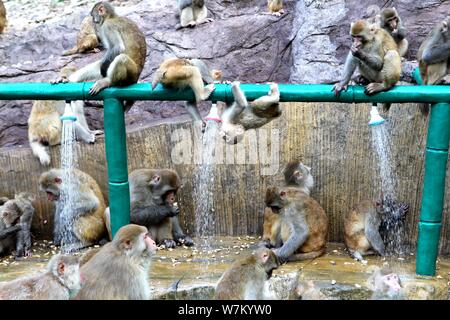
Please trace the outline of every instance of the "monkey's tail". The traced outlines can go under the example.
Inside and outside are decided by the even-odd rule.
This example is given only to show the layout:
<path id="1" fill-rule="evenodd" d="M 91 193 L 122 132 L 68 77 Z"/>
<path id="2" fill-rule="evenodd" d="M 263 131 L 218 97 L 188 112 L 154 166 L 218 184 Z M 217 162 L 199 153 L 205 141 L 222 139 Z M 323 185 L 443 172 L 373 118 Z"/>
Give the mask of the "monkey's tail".
<path id="1" fill-rule="evenodd" d="M 34 155 L 38 157 L 42 165 L 46 165 L 50 164 L 50 156 L 48 152 L 47 147 L 42 144 L 41 142 L 37 141 L 30 141 L 30 146 Z"/>
<path id="2" fill-rule="evenodd" d="M 430 107 L 428 103 L 422 103 L 424 104 L 419 104 L 419 108 L 423 116 L 428 116 Z"/>
<path id="3" fill-rule="evenodd" d="M 157 84 L 161 82 L 163 80 L 164 74 L 161 70 L 158 69 L 155 73 L 153 78 L 152 85 L 152 90 L 154 90 L 156 88 Z"/>
<path id="4" fill-rule="evenodd" d="M 312 259 L 319 257 L 325 253 L 325 249 L 324 249 L 317 251 L 313 251 L 306 253 L 301 253 L 295 254 L 289 257 L 288 261 L 291 262 L 307 260 Z"/>
<path id="5" fill-rule="evenodd" d="M 124 112 L 126 113 L 130 110 L 133 105 L 134 105 L 135 101 L 126 100 L 123 104 L 124 104 Z"/>
<path id="6" fill-rule="evenodd" d="M 73 47 L 73 48 L 66 51 L 61 55 L 65 56 L 72 55 L 78 53 L 78 47 L 77 46 Z"/>
<path id="7" fill-rule="evenodd" d="M 382 105 L 382 109 L 384 113 L 388 113 L 390 109 L 391 105 L 391 103 L 383 103 Z"/>

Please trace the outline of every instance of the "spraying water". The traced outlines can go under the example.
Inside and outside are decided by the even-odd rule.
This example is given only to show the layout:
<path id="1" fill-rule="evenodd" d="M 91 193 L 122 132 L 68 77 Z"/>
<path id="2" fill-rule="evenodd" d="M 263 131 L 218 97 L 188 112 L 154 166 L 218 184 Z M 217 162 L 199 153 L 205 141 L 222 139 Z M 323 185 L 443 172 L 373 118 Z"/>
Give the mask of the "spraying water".
<path id="1" fill-rule="evenodd" d="M 219 134 L 219 124 L 215 121 L 207 121 L 206 127 L 202 139 L 202 162 L 196 169 L 193 176 L 194 176 L 193 187 L 196 228 L 196 233 L 199 239 L 198 247 L 200 248 L 200 254 L 206 254 L 212 250 L 211 245 L 211 239 L 214 234 L 215 227 L 214 210 L 214 203 L 212 186 L 215 186 L 215 163 L 214 165 L 216 140 Z"/>
<path id="2" fill-rule="evenodd" d="M 64 114 L 61 118 L 62 122 L 61 159 L 62 179 L 60 200 L 57 203 L 55 222 L 57 220 L 55 238 L 58 239 L 61 245 L 61 251 L 66 252 L 71 251 L 71 244 L 76 243 L 78 240 L 72 231 L 74 222 L 73 215 L 71 211 L 75 204 L 74 201 L 74 194 L 76 191 L 74 187 L 74 177 L 73 170 L 77 162 L 75 148 L 76 139 L 75 126 L 76 117 L 74 115 L 72 111 L 71 105 L 67 102 Z"/>

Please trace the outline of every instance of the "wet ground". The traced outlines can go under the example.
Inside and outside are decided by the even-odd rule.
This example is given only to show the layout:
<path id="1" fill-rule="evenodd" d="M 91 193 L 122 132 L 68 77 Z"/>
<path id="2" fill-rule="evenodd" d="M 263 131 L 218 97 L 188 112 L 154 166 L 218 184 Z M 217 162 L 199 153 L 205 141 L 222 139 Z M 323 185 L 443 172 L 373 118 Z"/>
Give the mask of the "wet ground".
<path id="1" fill-rule="evenodd" d="M 309 283 L 319 295 L 311 296 L 326 299 L 368 299 L 371 293 L 366 282 L 375 267 L 388 263 L 391 268 L 399 274 L 409 299 L 449 299 L 450 267 L 450 258 L 439 258 L 437 265 L 437 276 L 432 278 L 426 277 L 417 277 L 414 272 L 414 266 L 415 256 L 411 254 L 402 258 L 391 258 L 387 259 L 375 256 L 368 256 L 366 261 L 360 262 L 351 259 L 346 252 L 343 245 L 330 243 L 325 255 L 314 260 L 287 264 L 274 271 L 273 276 L 268 285 L 269 290 L 272 298 L 283 299 L 296 299 L 302 291 L 298 289 L 299 280 L 304 288 Z M 162 249 L 157 252 L 152 264 L 150 274 L 150 283 L 154 298 L 159 299 L 206 299 L 212 297 L 215 284 L 222 274 L 236 258 L 247 253 L 258 243 L 259 239 L 252 237 L 223 237 L 214 239 L 209 250 L 203 251 L 198 248 L 178 247 L 174 249 Z M 0 281 L 8 281 L 27 274 L 44 271 L 46 264 L 52 255 L 58 252 L 58 248 L 48 241 L 41 241 L 34 243 L 32 256 L 17 262 L 11 257 L 0 258 Z M 177 292 L 173 290 L 173 284 L 179 281 Z M 305 294 L 302 298 L 309 298 Z"/>

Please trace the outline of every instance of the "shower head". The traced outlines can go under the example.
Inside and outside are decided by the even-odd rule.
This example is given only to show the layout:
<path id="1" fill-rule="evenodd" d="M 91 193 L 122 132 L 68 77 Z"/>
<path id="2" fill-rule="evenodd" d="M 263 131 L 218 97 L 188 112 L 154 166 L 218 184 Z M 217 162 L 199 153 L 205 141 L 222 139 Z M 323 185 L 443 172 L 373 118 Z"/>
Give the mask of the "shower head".
<path id="1" fill-rule="evenodd" d="M 73 112 L 72 109 L 70 102 L 66 102 L 66 104 L 64 114 L 60 117 L 61 121 L 76 121 L 77 119 L 77 118 Z"/>
<path id="2" fill-rule="evenodd" d="M 218 113 L 217 105 L 214 103 L 213 103 L 209 113 L 206 117 L 205 120 L 208 121 L 213 121 L 220 122 L 222 121 Z"/>
<path id="3" fill-rule="evenodd" d="M 373 104 L 370 113 L 370 120 L 368 124 L 370 126 L 374 126 L 382 124 L 385 122 L 385 119 L 381 117 L 378 111 L 377 105 L 375 104 Z"/>

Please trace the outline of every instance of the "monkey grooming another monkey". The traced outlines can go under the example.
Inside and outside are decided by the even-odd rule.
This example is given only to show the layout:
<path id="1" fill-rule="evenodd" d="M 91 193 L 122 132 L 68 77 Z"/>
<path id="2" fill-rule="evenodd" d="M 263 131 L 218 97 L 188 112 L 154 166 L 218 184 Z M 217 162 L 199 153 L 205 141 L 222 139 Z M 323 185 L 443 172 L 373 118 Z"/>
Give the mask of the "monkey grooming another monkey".
<path id="1" fill-rule="evenodd" d="M 388 32 L 383 29 L 372 27 L 364 20 L 358 20 L 351 24 L 350 33 L 352 37 L 352 46 L 347 58 L 344 66 L 343 79 L 334 85 L 333 90 L 336 96 L 340 95 L 341 91 L 346 90 L 352 75 L 357 67 L 362 77 L 370 83 L 365 88 L 365 94 L 372 95 L 379 92 L 386 91 L 393 87 L 400 80 L 401 66 L 401 59 L 395 41 Z M 391 104 L 383 104 L 385 113 L 389 110 Z"/>
<path id="2" fill-rule="evenodd" d="M 16 252 L 16 257 L 23 257 L 31 255 L 31 234 L 30 230 L 33 216 L 35 210 L 32 203 L 35 199 L 34 195 L 23 192 L 16 195 L 14 199 L 9 200 L 3 204 L 0 210 L 0 217 L 4 224 L 6 229 L 15 227 L 16 226 L 20 226 L 20 230 L 15 234 Z"/>
<path id="3" fill-rule="evenodd" d="M 400 17 L 398 14 L 396 9 L 393 7 L 391 8 L 386 8 L 382 10 L 379 14 L 379 26 L 388 32 L 392 37 L 397 44 L 398 50 L 400 57 L 405 56 L 408 48 L 408 42 L 406 38 L 406 30 L 404 27 Z"/>
<path id="4" fill-rule="evenodd" d="M 60 144 L 62 133 L 62 122 L 60 118 L 64 113 L 65 109 L 65 101 L 54 101 L 38 100 L 34 102 L 28 121 L 28 133 L 30 146 L 34 155 L 39 158 L 42 165 L 49 165 L 51 160 L 49 153 L 49 147 Z M 84 112 L 84 101 L 74 101 L 70 103 L 77 120 L 75 126 L 76 136 L 87 143 L 94 143 L 96 139 L 96 135 L 103 134 L 102 130 L 90 130 L 87 123 Z M 59 73 L 62 78 L 67 79 L 76 69 L 73 67 L 63 67 Z"/>
<path id="5" fill-rule="evenodd" d="M 279 215 L 280 223 L 279 234 L 274 238 L 281 239 L 282 246 L 278 244 L 274 251 L 281 263 L 292 261 L 298 261 L 308 259 L 313 259 L 320 256 L 325 252 L 327 239 L 328 227 L 328 218 L 320 204 L 312 198 L 294 187 L 286 187 L 282 188 L 274 187 L 269 187 L 266 192 L 265 202 L 267 207 L 271 208 L 272 212 Z"/>
<path id="6" fill-rule="evenodd" d="M 145 300 L 150 298 L 150 287 L 148 281 L 148 276 L 151 257 L 156 251 L 156 244 L 148 235 L 147 227 L 130 224 L 119 229 L 112 242 L 106 244 L 81 267 L 81 271 L 85 279 L 84 284 L 75 299 L 82 300 L 117 300 L 121 299 L 138 300 Z"/>
<path id="7" fill-rule="evenodd" d="M 0 300 L 67 300 L 81 288 L 81 281 L 78 258 L 73 256 L 57 254 L 52 257 L 47 266 L 47 271 L 42 274 L 20 278 L 9 282 L 0 283 Z"/>
<path id="8" fill-rule="evenodd" d="M 4 5 L 2 0 L 0 0 L 0 34 L 4 32 L 3 31 L 7 23 L 6 16 L 6 9 Z"/>
<path id="9" fill-rule="evenodd" d="M 70 173 L 72 176 L 73 190 L 76 190 L 73 201 L 74 205 L 69 209 L 72 216 L 70 220 L 74 221 L 72 230 L 68 230 L 71 239 L 73 239 L 73 243 L 67 244 L 71 250 L 75 250 L 92 245 L 107 237 L 107 232 L 104 213 L 106 207 L 104 198 L 100 188 L 96 181 L 89 175 L 77 169 L 73 169 Z M 63 227 L 59 219 L 61 211 L 63 208 L 63 201 L 61 201 L 61 186 L 63 182 L 63 170 L 59 169 L 51 169 L 40 176 L 39 182 L 40 190 L 46 192 L 49 201 L 55 201 L 56 205 L 54 226 L 54 243 L 60 246 Z"/>
<path id="10" fill-rule="evenodd" d="M 190 59 L 170 58 L 163 62 L 153 76 L 152 87 L 153 91 L 159 82 L 164 86 L 170 88 L 183 89 L 189 87 L 193 90 L 195 96 L 196 104 L 207 99 L 215 89 L 214 84 L 212 83 L 205 85 L 204 80 L 210 81 L 212 79 L 205 74 L 205 66 L 201 60 L 196 59 L 188 60 Z M 202 121 L 204 126 L 206 125 L 203 121 L 196 105 L 189 103 L 185 106 L 194 121 Z M 202 64 L 198 64 L 200 60 Z"/>
<path id="11" fill-rule="evenodd" d="M 283 1 L 281 0 L 268 0 L 267 3 L 268 8 L 268 12 L 267 12 L 263 14 L 268 14 L 278 16 L 282 16 L 280 15 L 284 14 L 283 5 Z"/>
<path id="12" fill-rule="evenodd" d="M 222 102 L 217 103 L 222 123 L 220 129 L 220 133 L 224 140 L 229 144 L 235 144 L 241 141 L 246 130 L 258 128 L 268 123 L 282 114 L 279 105 L 280 95 L 278 85 L 274 83 L 270 83 L 270 89 L 267 95 L 259 98 L 249 103 L 240 87 L 240 82 L 236 81 L 231 84 L 234 101 L 230 106 Z"/>
<path id="13" fill-rule="evenodd" d="M 419 48 L 417 55 L 417 59 L 419 62 L 419 68 L 421 77 L 424 85 L 445 84 L 450 84 L 450 32 L 448 26 L 450 23 L 450 19 L 439 22 L 427 36 Z M 427 115 L 429 111 L 429 104 L 424 104 L 420 106 L 423 115 Z"/>
<path id="14" fill-rule="evenodd" d="M 147 50 L 145 36 L 135 23 L 126 17 L 117 16 L 114 9 L 108 2 L 97 2 L 93 8 L 91 14 L 97 34 L 107 51 L 101 60 L 92 63 L 78 70 L 67 79 L 61 78 L 53 82 L 55 83 L 66 82 L 81 82 L 85 81 L 96 80 L 95 84 L 91 88 L 89 93 L 94 96 L 104 89 L 113 86 L 126 86 L 137 83 L 144 66 Z M 129 110 L 134 102 L 132 101 L 125 101 L 125 113 Z"/>
<path id="15" fill-rule="evenodd" d="M 217 300 L 259 300 L 264 299 L 264 284 L 272 275 L 273 270 L 278 268 L 278 262 L 277 258 L 272 250 L 265 248 L 259 248 L 247 256 L 236 260 L 226 272 L 221 277 L 216 287 L 216 291 L 215 295 Z"/>
<path id="16" fill-rule="evenodd" d="M 82 20 L 80 30 L 77 36 L 77 44 L 71 49 L 66 51 L 61 55 L 65 56 L 72 55 L 78 53 L 85 53 L 92 52 L 96 53 L 100 51 L 98 48 L 99 42 L 95 31 L 94 24 L 92 16 L 87 16 Z"/>
<path id="17" fill-rule="evenodd" d="M 370 277 L 367 282 L 372 289 L 373 293 L 370 300 L 405 300 L 406 298 L 402 284 L 399 276 L 387 267 L 377 268 Z"/>
<path id="18" fill-rule="evenodd" d="M 205 4 L 205 0 L 178 0 L 178 5 L 180 12 L 180 23 L 176 25 L 175 29 L 178 30 L 182 28 L 190 27 L 194 27 L 201 24 L 208 23 L 214 21 L 212 18 L 207 18 L 208 12 Z"/>
<path id="19" fill-rule="evenodd" d="M 179 223 L 178 217 L 179 209 L 175 202 L 176 193 L 181 185 L 181 181 L 178 175 L 174 170 L 166 169 L 136 169 L 129 176 L 131 208 L 130 221 L 133 223 L 146 226 L 152 236 L 158 244 L 162 244 L 167 248 L 171 248 L 175 247 L 177 243 L 189 246 L 195 245 L 193 241 L 190 237 L 185 235 Z"/>
<path id="20" fill-rule="evenodd" d="M 286 186 L 293 187 L 299 192 L 301 192 L 309 196 L 310 192 L 314 185 L 314 180 L 311 172 L 311 168 L 298 161 L 291 161 L 286 166 L 284 170 L 284 177 Z M 281 246 L 280 229 L 280 214 L 272 212 L 272 208 L 266 207 L 264 212 L 262 245 L 263 245 L 269 248 Z"/>

